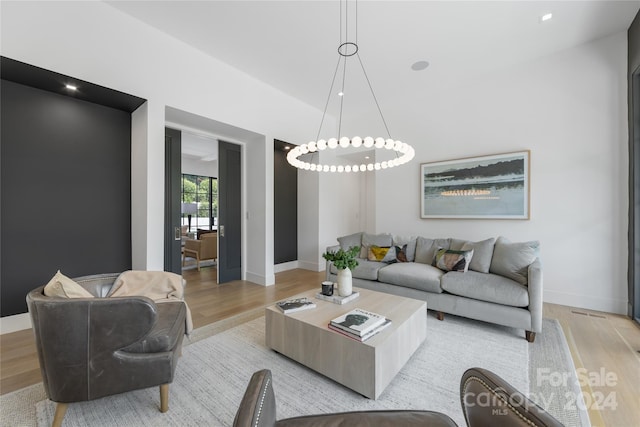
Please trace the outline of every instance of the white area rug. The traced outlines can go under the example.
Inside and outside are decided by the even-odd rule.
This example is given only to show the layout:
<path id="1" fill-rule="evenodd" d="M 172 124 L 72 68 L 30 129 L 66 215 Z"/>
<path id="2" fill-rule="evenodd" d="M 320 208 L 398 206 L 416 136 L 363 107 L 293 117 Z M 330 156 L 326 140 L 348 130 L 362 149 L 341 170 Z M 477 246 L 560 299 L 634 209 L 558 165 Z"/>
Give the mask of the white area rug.
<path id="1" fill-rule="evenodd" d="M 159 392 L 157 387 L 70 405 L 63 426 L 230 426 L 250 376 L 259 369 L 268 368 L 273 372 L 278 418 L 317 413 L 373 409 L 422 409 L 439 411 L 448 414 L 461 426 L 466 425 L 461 410 L 459 396 L 459 381 L 466 368 L 477 366 L 493 371 L 524 392 L 529 392 L 529 353 L 533 347 L 524 340 L 522 333 L 511 329 L 451 316 L 441 322 L 428 315 L 428 338 L 388 387 L 378 400 L 370 400 L 266 348 L 264 344 L 264 316 L 185 347 L 170 389 L 169 413 L 159 413 Z M 44 399 L 43 386 L 39 384 L 1 397 L 2 426 L 50 426 L 56 404 Z M 542 333 L 558 333 L 558 328 L 550 327 Z M 572 370 L 573 366 L 553 366 L 559 370 Z M 551 348 L 551 352 L 563 350 Z"/>

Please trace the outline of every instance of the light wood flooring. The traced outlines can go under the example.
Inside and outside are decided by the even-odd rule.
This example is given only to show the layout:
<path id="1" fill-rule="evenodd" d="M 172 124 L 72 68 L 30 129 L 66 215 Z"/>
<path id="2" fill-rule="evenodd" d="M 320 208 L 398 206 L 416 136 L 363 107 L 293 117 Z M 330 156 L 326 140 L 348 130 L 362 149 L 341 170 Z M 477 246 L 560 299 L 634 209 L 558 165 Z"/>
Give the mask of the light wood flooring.
<path id="1" fill-rule="evenodd" d="M 558 319 L 566 336 L 576 367 L 585 379 L 582 387 L 592 425 L 613 427 L 640 426 L 640 326 L 624 316 L 544 303 L 544 317 Z M 274 302 L 319 286 L 325 274 L 298 269 L 276 274 L 276 286 L 264 287 L 244 281 L 237 281 L 221 285 L 216 284 L 216 268 L 202 268 L 200 273 L 196 270 L 186 270 L 182 276 L 187 280 L 186 299 L 191 309 L 195 328 L 228 323 L 246 313 L 259 313 L 260 309 Z M 41 381 L 32 332 L 27 330 L 0 335 L 0 394 L 5 394 Z M 602 408 L 598 411 L 596 403 L 601 403 Z"/>

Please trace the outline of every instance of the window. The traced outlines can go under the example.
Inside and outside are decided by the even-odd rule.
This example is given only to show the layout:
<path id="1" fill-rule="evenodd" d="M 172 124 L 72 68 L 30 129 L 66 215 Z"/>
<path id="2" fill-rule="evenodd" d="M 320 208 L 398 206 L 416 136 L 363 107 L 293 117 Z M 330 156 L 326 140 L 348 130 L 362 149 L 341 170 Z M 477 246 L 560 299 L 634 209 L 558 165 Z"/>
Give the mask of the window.
<path id="1" fill-rule="evenodd" d="M 212 230 L 217 228 L 218 202 L 218 193 L 217 178 L 196 175 L 182 174 L 182 189 L 181 198 L 182 203 L 196 203 L 197 207 L 196 213 L 192 214 L 191 225 L 191 230 L 199 228 Z M 181 225 L 188 225 L 188 214 L 182 213 Z"/>

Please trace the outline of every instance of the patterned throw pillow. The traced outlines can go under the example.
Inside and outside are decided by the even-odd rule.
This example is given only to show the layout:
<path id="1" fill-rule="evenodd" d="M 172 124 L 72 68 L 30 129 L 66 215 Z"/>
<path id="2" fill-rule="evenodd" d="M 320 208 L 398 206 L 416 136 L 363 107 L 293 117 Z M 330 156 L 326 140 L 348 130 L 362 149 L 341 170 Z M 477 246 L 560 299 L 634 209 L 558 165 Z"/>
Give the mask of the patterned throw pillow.
<path id="1" fill-rule="evenodd" d="M 370 261 L 374 261 L 387 263 L 391 263 L 396 262 L 396 247 L 382 247 L 374 245 L 369 246 L 368 255 L 367 259 Z"/>
<path id="2" fill-rule="evenodd" d="M 399 262 L 409 262 L 409 255 L 408 253 L 407 244 L 406 244 L 401 247 L 399 246 L 395 246 L 396 256 L 396 261 Z"/>
<path id="3" fill-rule="evenodd" d="M 438 268 L 445 271 L 452 271 L 467 272 L 471 260 L 473 255 L 474 250 L 464 251 L 445 249 L 438 249 L 435 256 L 436 266 Z"/>

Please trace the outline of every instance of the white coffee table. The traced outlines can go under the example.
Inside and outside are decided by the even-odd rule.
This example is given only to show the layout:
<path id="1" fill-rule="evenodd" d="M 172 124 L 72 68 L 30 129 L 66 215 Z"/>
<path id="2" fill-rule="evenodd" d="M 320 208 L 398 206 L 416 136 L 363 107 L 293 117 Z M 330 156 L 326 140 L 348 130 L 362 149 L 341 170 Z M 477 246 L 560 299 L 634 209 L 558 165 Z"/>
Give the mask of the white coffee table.
<path id="1" fill-rule="evenodd" d="M 276 351 L 371 399 L 377 399 L 391 381 L 426 338 L 426 302 L 368 290 L 353 288 L 361 294 L 359 298 L 343 305 L 336 304 L 314 298 L 317 290 L 301 294 L 295 297 L 305 296 L 316 302 L 317 308 L 284 315 L 275 305 L 266 308 L 266 345 Z M 360 308 L 380 314 L 392 320 L 391 326 L 364 342 L 359 342 L 328 329 L 329 321 L 355 308 Z"/>

